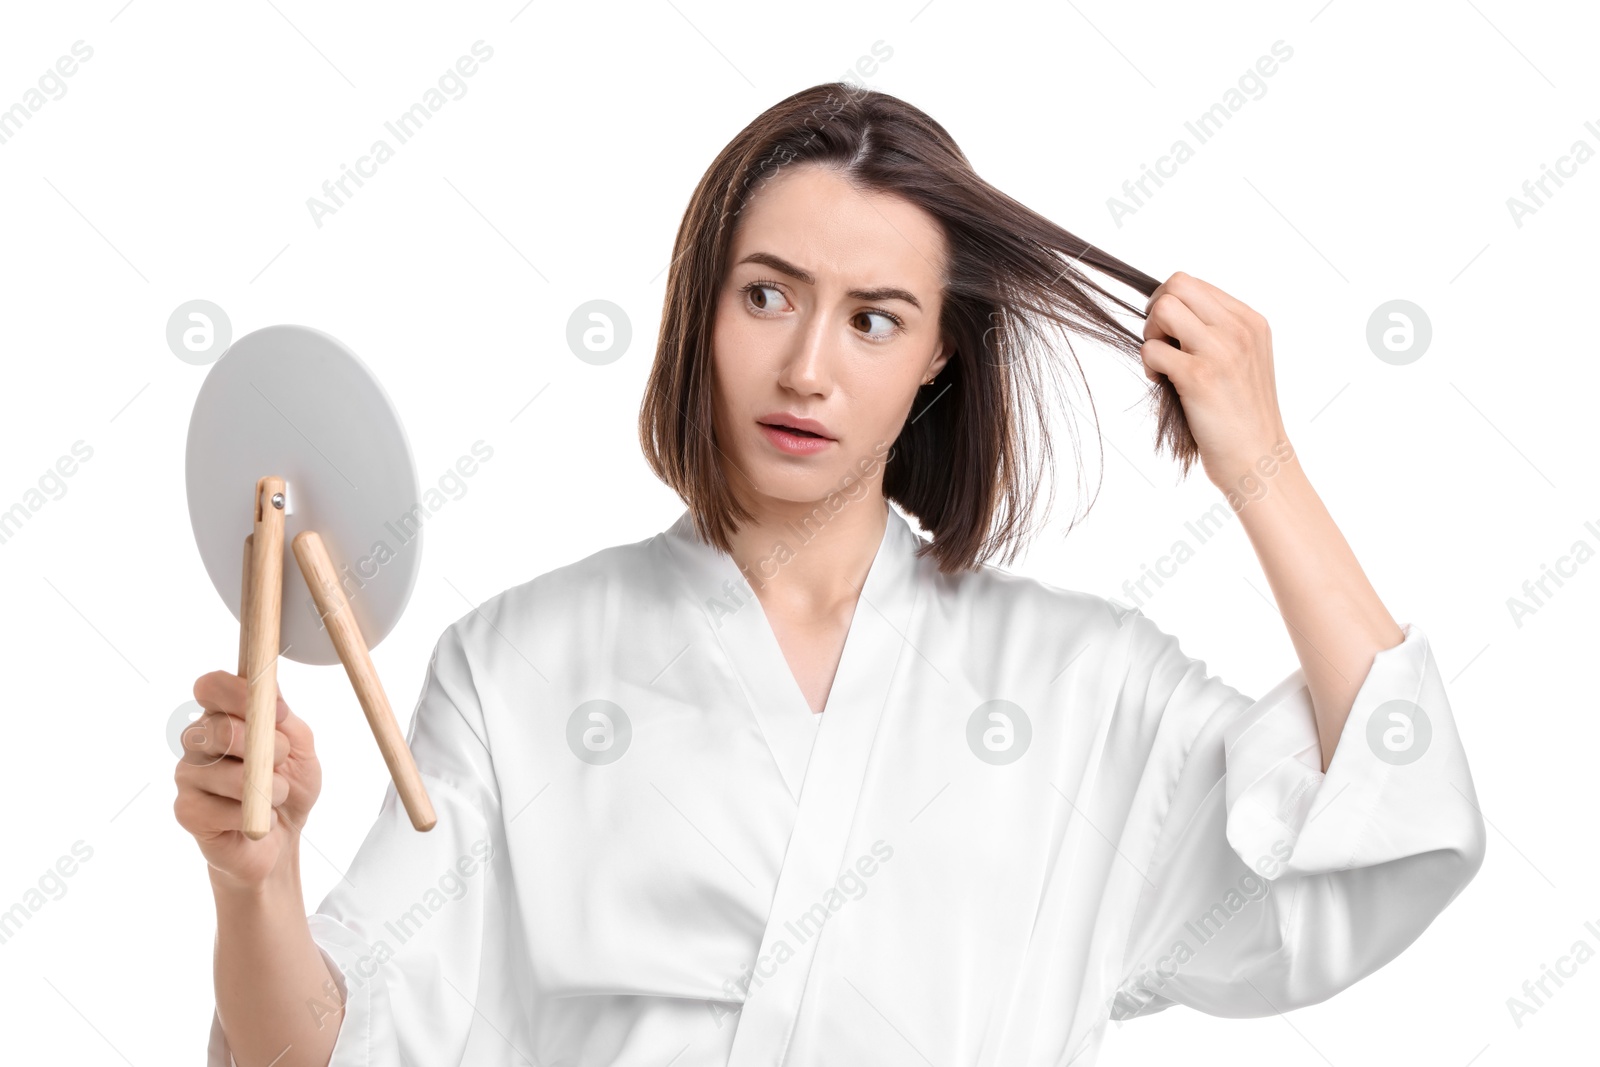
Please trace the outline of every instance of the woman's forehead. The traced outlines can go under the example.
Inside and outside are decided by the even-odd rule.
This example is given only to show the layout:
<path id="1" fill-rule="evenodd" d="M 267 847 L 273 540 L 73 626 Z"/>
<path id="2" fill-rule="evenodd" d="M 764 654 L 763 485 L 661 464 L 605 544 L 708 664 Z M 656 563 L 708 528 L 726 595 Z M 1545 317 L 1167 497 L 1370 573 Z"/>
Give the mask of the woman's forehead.
<path id="1" fill-rule="evenodd" d="M 815 284 L 835 283 L 854 288 L 898 286 L 917 292 L 934 292 L 943 273 L 944 235 L 937 221 L 921 208 L 900 197 L 859 188 L 828 168 L 798 165 L 761 184 L 746 207 L 731 250 L 730 264 L 737 264 L 755 252 L 773 255 L 811 275 Z"/>

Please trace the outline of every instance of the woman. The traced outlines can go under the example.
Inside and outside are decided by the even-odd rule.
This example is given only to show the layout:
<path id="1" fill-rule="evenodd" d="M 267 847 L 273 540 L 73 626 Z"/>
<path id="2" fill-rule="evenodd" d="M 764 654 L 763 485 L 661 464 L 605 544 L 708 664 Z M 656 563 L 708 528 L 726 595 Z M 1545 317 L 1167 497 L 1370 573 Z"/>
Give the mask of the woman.
<path id="1" fill-rule="evenodd" d="M 796 94 L 763 114 L 722 151 L 697 189 L 677 238 L 658 347 L 639 422 L 647 461 L 688 505 L 672 527 L 509 588 L 443 631 L 408 736 L 440 821 L 427 835 L 413 831 L 392 786 L 348 873 L 308 919 L 299 893 L 298 833 L 321 786 L 309 729 L 281 703 L 272 834 L 254 843 L 240 835 L 241 752 L 244 681 L 221 670 L 196 682 L 208 729 L 178 769 L 177 815 L 207 855 L 219 913 L 211 1063 L 448 1064 L 1088 1064 L 1106 1023 L 1185 1004 L 1216 1015 L 1260 1016 L 1323 1000 L 1395 957 L 1476 874 L 1485 844 L 1465 757 L 1426 637 L 1390 618 L 1297 463 L 1277 408 L 1266 321 L 1229 294 L 1181 273 L 1159 285 L 985 185 L 936 121 L 892 96 L 831 83 Z M 1256 701 L 1223 684 L 1140 613 L 983 564 L 1025 539 L 1037 485 L 1028 415 L 1047 416 L 1052 326 L 1138 354 L 1158 402 L 1158 441 L 1226 493 L 1262 560 L 1301 666 Z M 1109 310 L 1139 311 L 1088 280 L 1079 262 L 1149 293 L 1142 344 Z M 925 542 L 888 499 L 932 533 Z"/>

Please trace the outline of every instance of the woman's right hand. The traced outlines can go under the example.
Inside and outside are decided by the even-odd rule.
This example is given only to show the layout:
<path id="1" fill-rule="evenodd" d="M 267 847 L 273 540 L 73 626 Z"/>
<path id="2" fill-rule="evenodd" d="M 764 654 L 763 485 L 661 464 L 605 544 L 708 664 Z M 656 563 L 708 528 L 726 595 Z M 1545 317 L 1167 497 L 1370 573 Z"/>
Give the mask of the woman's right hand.
<path id="1" fill-rule="evenodd" d="M 256 841 L 243 834 L 244 749 L 247 685 L 242 676 L 221 669 L 201 676 L 194 685 L 194 697 L 206 712 L 182 732 L 184 754 L 174 771 L 178 792 L 173 808 L 179 824 L 194 836 L 211 870 L 213 881 L 234 888 L 255 889 L 298 854 L 299 833 L 320 792 L 321 771 L 309 726 L 289 709 L 280 692 L 277 701 L 269 834 Z"/>

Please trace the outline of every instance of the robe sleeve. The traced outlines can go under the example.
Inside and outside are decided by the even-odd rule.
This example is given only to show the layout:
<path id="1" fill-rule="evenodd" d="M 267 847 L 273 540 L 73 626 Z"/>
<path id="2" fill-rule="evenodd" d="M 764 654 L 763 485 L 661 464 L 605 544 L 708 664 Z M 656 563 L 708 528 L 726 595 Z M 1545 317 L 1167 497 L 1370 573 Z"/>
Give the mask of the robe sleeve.
<path id="1" fill-rule="evenodd" d="M 484 962 L 484 939 L 501 939 L 507 887 L 499 797 L 477 692 L 457 624 L 450 626 L 437 642 L 406 739 L 438 820 L 426 833 L 414 829 L 391 780 L 379 813 L 346 872 L 307 921 L 314 940 L 329 966 L 339 994 L 327 993 L 321 1006 L 308 1005 L 327 1025 L 340 1027 L 329 1067 L 399 1067 L 400 1063 L 437 1065 L 461 1063 L 481 985 L 506 981 Z M 237 1067 L 214 1010 L 208 1049 L 208 1067 Z"/>
<path id="2" fill-rule="evenodd" d="M 1132 627 L 1117 714 L 1129 723 L 1125 739 L 1145 757 L 1133 813 L 1123 851 L 1145 869 L 1130 881 L 1138 895 L 1109 1016 L 1113 1021 L 1151 1014 L 1178 1002 L 1216 1016 L 1255 1018 L 1323 1001 L 1389 962 L 1416 938 L 1475 875 L 1485 854 L 1485 833 L 1463 748 L 1428 640 L 1418 626 L 1404 623 L 1402 643 L 1376 653 L 1324 774 L 1310 695 L 1299 667 L 1257 701 L 1206 675 L 1204 663 L 1183 655 L 1176 640 L 1135 610 L 1121 625 Z"/>

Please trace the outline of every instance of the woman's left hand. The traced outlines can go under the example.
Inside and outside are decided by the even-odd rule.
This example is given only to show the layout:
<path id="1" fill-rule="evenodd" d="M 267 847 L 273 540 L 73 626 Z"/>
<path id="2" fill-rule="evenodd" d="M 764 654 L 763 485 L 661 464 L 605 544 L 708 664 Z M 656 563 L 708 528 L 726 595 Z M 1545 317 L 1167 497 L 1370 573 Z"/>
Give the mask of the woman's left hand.
<path id="1" fill-rule="evenodd" d="M 1164 373 L 1176 388 L 1208 478 L 1225 492 L 1239 483 L 1262 460 L 1279 455 L 1287 440 L 1276 396 L 1270 330 L 1264 317 L 1237 299 L 1206 282 L 1179 271 L 1162 283 L 1149 297 L 1141 355 L 1146 377 L 1155 382 Z M 1170 343 L 1175 337 L 1182 350 Z"/>

